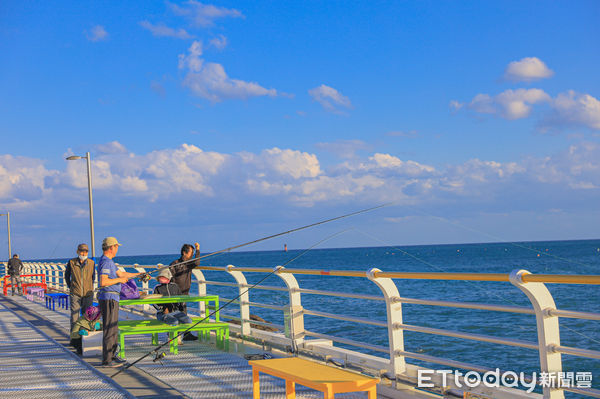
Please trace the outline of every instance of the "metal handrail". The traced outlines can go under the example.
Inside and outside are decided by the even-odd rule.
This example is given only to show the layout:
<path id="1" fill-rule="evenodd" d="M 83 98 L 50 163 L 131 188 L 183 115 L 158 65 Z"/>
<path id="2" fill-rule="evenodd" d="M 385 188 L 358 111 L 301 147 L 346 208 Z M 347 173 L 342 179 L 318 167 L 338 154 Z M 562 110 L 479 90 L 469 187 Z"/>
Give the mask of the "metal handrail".
<path id="1" fill-rule="evenodd" d="M 377 345 L 367 344 L 357 341 L 349 339 L 342 338 L 326 334 L 318 333 L 307 330 L 305 330 L 305 335 L 323 339 L 331 340 L 331 341 L 362 348 L 384 353 L 388 353 L 389 349 L 390 348 Z"/>
<path id="2" fill-rule="evenodd" d="M 501 338 L 480 334 L 465 333 L 456 331 L 417 326 L 405 324 L 395 324 L 394 328 L 415 332 L 437 335 L 466 339 L 484 342 L 492 343 L 538 350 L 538 344 L 534 342 Z"/>
<path id="3" fill-rule="evenodd" d="M 303 310 L 303 314 L 334 319 L 338 320 L 354 322 L 364 324 L 373 325 L 381 327 L 387 327 L 387 323 L 375 321 L 363 318 L 336 315 L 331 313 L 317 311 L 311 310 L 304 308 Z"/>
<path id="4" fill-rule="evenodd" d="M 282 311 L 286 309 L 286 307 L 282 306 L 273 305 L 257 302 L 233 300 L 224 297 L 220 297 L 221 300 L 227 302 L 227 301 L 231 301 L 233 303 L 252 306 L 254 307 L 258 307 L 267 309 L 278 310 Z"/>
<path id="5" fill-rule="evenodd" d="M 383 296 L 379 296 L 359 294 L 352 294 L 334 291 L 327 291 L 308 289 L 302 289 L 302 288 L 295 291 L 301 293 L 312 294 L 330 296 L 350 298 L 356 299 L 360 299 L 380 301 L 385 301 L 385 298 Z"/>
<path id="6" fill-rule="evenodd" d="M 553 346 L 551 349 L 555 352 L 584 357 L 596 359 L 600 359 L 600 351 L 582 349 L 564 346 Z"/>
<path id="7" fill-rule="evenodd" d="M 594 320 L 600 320 L 600 313 L 584 312 L 574 311 L 555 309 L 549 309 L 547 313 L 551 316 L 555 316 L 569 318 L 583 319 Z"/>
<path id="8" fill-rule="evenodd" d="M 196 279 L 204 291 L 207 284 L 238 288 L 241 292 L 251 287 L 257 289 L 290 293 L 289 306 L 279 306 L 249 301 L 247 297 L 232 302 L 240 305 L 240 317 L 228 315 L 226 317 L 241 321 L 241 335 L 247 335 L 251 324 L 274 326 L 284 329 L 287 338 L 293 341 L 307 337 L 316 337 L 351 346 L 389 354 L 391 366 L 397 357 L 415 359 L 477 371 L 489 371 L 489 368 L 406 351 L 392 341 L 395 331 L 409 331 L 525 348 L 538 350 L 541 357 L 553 353 L 559 353 L 595 359 L 600 359 L 600 351 L 561 346 L 559 340 L 547 342 L 540 334 L 546 334 L 553 329 L 558 332 L 559 327 L 544 324 L 548 318 L 555 318 L 556 324 L 559 317 L 593 320 L 600 320 L 600 313 L 585 312 L 557 309 L 550 294 L 542 283 L 575 284 L 600 284 L 600 275 L 568 275 L 534 274 L 524 271 L 514 271 L 510 274 L 492 273 L 428 273 L 386 272 L 376 269 L 368 271 L 342 270 L 280 269 L 275 273 L 283 279 L 287 287 L 267 286 L 254 286 L 246 282 L 242 272 L 273 273 L 273 268 L 249 267 L 230 267 L 199 266 L 195 268 L 198 272 Z M 402 303 L 505 312 L 535 315 L 538 321 L 538 339 L 540 343 L 405 324 L 399 319 L 394 323 L 394 312 L 401 314 Z M 511 282 L 527 294 L 535 308 L 487 304 L 483 303 L 430 300 L 401 297 L 392 279 L 410 279 L 435 280 Z M 294 334 L 294 318 L 309 315 L 388 328 L 390 347 L 370 344 L 306 330 L 301 319 L 301 329 Z M 385 301 L 388 311 L 388 322 L 335 314 L 302 308 L 300 304 L 300 294 L 322 295 L 378 301 Z M 367 295 L 300 288 L 293 274 L 307 275 L 367 278 L 376 283 L 383 292 L 384 296 Z M 284 312 L 285 326 L 255 321 L 248 318 L 248 307 L 260 307 Z M 60 288 L 64 285 L 64 265 L 55 263 L 36 263 L 33 268 L 46 273 L 48 286 Z M 201 270 L 228 272 L 235 277 L 236 283 L 205 280 L 202 276 Z M 596 390 L 564 387 L 564 391 L 578 392 L 594 397 Z M 155 269 L 155 266 L 121 265 L 120 267 L 132 267 L 138 270 Z M 544 397 L 549 397 L 544 389 Z"/>
<path id="9" fill-rule="evenodd" d="M 432 272 L 428 273 L 418 272 L 376 272 L 373 276 L 381 278 L 406 279 L 443 280 L 478 281 L 510 282 L 510 275 L 502 273 L 448 273 Z M 600 285 L 600 275 L 563 275 L 541 274 L 527 274 L 522 277 L 523 282 L 558 283 L 567 284 L 589 284 Z M 278 273 L 330 276 L 351 277 L 367 277 L 365 272 L 361 271 L 345 270 L 324 270 L 302 269 L 291 269 L 283 268 Z M 264 272 L 271 273 L 273 270 L 269 268 L 245 267 L 237 267 L 234 269 L 243 272 Z M 227 268 L 203 266 L 195 267 L 200 270 L 217 270 L 226 271 Z"/>

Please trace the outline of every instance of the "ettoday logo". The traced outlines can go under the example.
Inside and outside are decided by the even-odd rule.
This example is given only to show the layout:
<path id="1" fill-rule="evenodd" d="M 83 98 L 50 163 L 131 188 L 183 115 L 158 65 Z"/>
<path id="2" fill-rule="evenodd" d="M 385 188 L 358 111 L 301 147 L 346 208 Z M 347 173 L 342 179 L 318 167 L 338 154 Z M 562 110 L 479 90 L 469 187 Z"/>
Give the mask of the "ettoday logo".
<path id="1" fill-rule="evenodd" d="M 482 374 L 475 371 L 471 371 L 464 373 L 458 370 L 434 370 L 422 369 L 418 370 L 418 379 L 417 386 L 423 388 L 430 388 L 434 387 L 433 378 L 434 374 L 441 375 L 441 385 L 445 387 L 448 386 L 448 380 L 450 377 L 457 388 L 461 388 L 465 387 L 472 388 L 478 387 L 482 385 L 486 387 L 493 388 L 505 387 L 510 388 L 525 388 L 526 392 L 530 393 L 534 390 L 536 386 L 544 387 L 561 388 L 573 387 L 582 388 L 591 388 L 592 378 L 592 372 L 548 372 L 532 373 L 531 377 L 527 376 L 523 372 L 517 373 L 513 371 L 501 371 L 497 368 L 493 371 L 489 371 Z"/>

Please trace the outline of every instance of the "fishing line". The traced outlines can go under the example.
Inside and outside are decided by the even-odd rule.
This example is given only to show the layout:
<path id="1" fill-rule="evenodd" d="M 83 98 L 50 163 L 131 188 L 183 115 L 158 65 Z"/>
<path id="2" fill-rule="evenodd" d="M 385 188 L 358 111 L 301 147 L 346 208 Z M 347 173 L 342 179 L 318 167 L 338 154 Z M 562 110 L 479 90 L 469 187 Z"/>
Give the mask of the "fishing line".
<path id="1" fill-rule="evenodd" d="M 371 234 L 361 230 L 355 229 L 359 232 L 383 244 L 387 247 L 392 248 L 412 258 L 441 272 L 450 273 L 450 272 L 429 262 L 420 258 L 397 247 Z M 491 294 L 506 302 L 515 306 L 520 307 L 521 305 L 515 303 L 501 296 L 495 292 L 481 287 L 473 282 L 468 280 L 464 281 L 477 289 L 489 294 Z M 600 344 L 600 341 L 597 340 L 575 330 L 564 325 L 560 327 L 566 329 L 589 340 Z"/>
<path id="2" fill-rule="evenodd" d="M 109 377 L 113 378 L 122 372 L 154 353 L 155 353 L 155 361 L 159 361 L 166 356 L 162 353 L 159 353 L 159 350 L 174 340 L 187 333 L 193 328 L 199 324 L 207 320 L 212 316 L 247 293 L 272 275 L 278 272 L 287 265 L 293 262 L 317 246 L 335 237 L 352 229 L 350 228 L 335 233 L 321 240 L 305 250 L 298 255 L 281 265 L 277 266 L 268 274 L 234 298 L 225 303 L 202 319 L 198 321 L 187 329 L 182 331 L 172 338 L 161 344 L 132 363 L 129 363 L 114 374 Z M 292 344 L 294 347 L 294 341 L 292 338 Z"/>
<path id="3" fill-rule="evenodd" d="M 508 244 L 514 246 L 518 248 L 524 249 L 535 252 L 539 254 L 550 257 L 570 263 L 575 264 L 582 266 L 590 267 L 590 265 L 552 254 L 530 247 L 514 242 L 511 242 L 503 238 L 494 235 L 462 224 L 458 222 L 453 221 L 443 217 L 430 214 L 422 210 L 407 205 L 407 207 L 417 212 L 419 212 L 434 219 L 438 219 L 451 225 L 480 234 L 484 235 L 497 241 L 501 243 Z"/>
<path id="4" fill-rule="evenodd" d="M 50 253 L 49 259 L 52 259 L 52 257 L 59 246 L 63 241 L 63 239 L 67 233 L 66 231 L 60 238 L 58 241 L 58 242 L 51 254 Z"/>
<path id="5" fill-rule="evenodd" d="M 128 281 L 137 278 L 145 282 L 149 281 L 151 274 L 172 267 L 183 265 L 201 260 L 205 258 L 246 246 L 257 243 L 277 237 L 295 232 L 319 225 L 368 212 L 395 204 L 393 201 L 376 206 L 364 209 L 314 223 L 286 231 L 261 238 L 248 242 L 240 244 L 207 254 L 171 265 L 158 268 L 149 272 L 142 273 L 135 277 L 129 278 Z M 114 285 L 121 283 L 116 283 L 97 288 L 95 291 Z"/>
<path id="6" fill-rule="evenodd" d="M 424 211 L 407 205 L 407 207 L 413 210 L 435 219 L 438 219 L 451 225 L 487 236 L 494 239 L 518 248 L 524 249 L 556 259 L 569 263 L 587 267 L 590 267 L 590 265 L 570 259 L 562 257 L 519 244 L 514 242 L 510 242 L 502 238 L 462 224 L 443 217 L 430 214 Z M 595 343 L 600 343 L 599 341 L 564 325 L 562 327 Z M 493 293 L 504 301 L 515 305 L 514 303 Z M 437 267 L 419 259 L 418 260 L 432 267 Z M 475 284 L 472 285 L 482 289 Z M 400 251 L 400 249 L 396 248 Z"/>

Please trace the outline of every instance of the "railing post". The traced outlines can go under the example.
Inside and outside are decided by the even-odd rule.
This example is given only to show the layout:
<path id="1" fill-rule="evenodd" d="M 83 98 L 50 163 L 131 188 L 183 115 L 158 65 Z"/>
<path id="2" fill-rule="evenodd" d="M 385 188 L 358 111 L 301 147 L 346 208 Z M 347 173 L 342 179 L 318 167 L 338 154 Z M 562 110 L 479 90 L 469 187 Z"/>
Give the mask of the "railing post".
<path id="1" fill-rule="evenodd" d="M 57 288 L 54 279 L 54 274 L 53 267 L 51 263 L 47 263 L 45 264 L 44 265 L 45 273 L 47 277 L 48 282 L 48 286 L 52 288 L 53 289 Z"/>
<path id="2" fill-rule="evenodd" d="M 68 291 L 68 287 L 66 284 L 65 277 L 64 279 L 66 269 L 65 265 L 58 264 L 56 265 L 58 276 L 59 274 L 58 281 L 59 287 L 66 292 Z"/>
<path id="3" fill-rule="evenodd" d="M 405 372 L 406 368 L 405 357 L 400 354 L 404 352 L 404 345 L 403 330 L 397 327 L 403 324 L 402 313 L 402 305 L 400 301 L 400 294 L 393 280 L 389 278 L 377 278 L 374 273 L 381 272 L 381 269 L 373 268 L 367 272 L 368 279 L 375 283 L 380 288 L 384 295 L 386 304 L 388 331 L 389 349 L 390 363 L 388 371 L 396 376 Z"/>
<path id="4" fill-rule="evenodd" d="M 299 286 L 295 277 L 290 273 L 280 273 L 281 270 L 286 269 L 282 266 L 277 266 L 275 269 L 277 270 L 275 274 L 282 279 L 288 288 L 289 296 L 289 308 L 284 316 L 285 330 L 285 337 L 292 339 L 292 349 L 296 349 L 298 345 L 303 343 L 305 338 L 304 317 L 303 308 L 301 304 L 301 294 L 299 291 Z"/>
<path id="5" fill-rule="evenodd" d="M 250 336 L 251 332 L 251 327 L 250 323 L 245 320 L 250 320 L 249 301 L 249 295 L 247 291 L 247 281 L 243 273 L 239 271 L 234 270 L 235 266 L 229 264 L 226 268 L 228 273 L 235 279 L 238 285 L 240 306 L 240 322 L 241 332 L 242 336 Z"/>
<path id="6" fill-rule="evenodd" d="M 560 346 L 559 319 L 557 316 L 551 316 L 549 311 L 557 309 L 552 296 L 549 291 L 543 283 L 524 283 L 521 277 L 525 274 L 532 274 L 526 270 L 513 270 L 510 274 L 510 282 L 526 294 L 533 306 L 536 316 L 541 373 L 549 373 L 555 377 L 550 381 L 556 381 L 558 386 L 558 376 L 562 369 L 561 353 L 552 351 L 555 346 Z M 564 399 L 564 393 L 561 388 L 549 387 L 543 386 L 543 397 L 546 399 Z"/>
<path id="7" fill-rule="evenodd" d="M 196 278 L 198 286 L 198 296 L 207 296 L 206 280 L 204 275 L 201 270 L 194 269 L 191 274 Z M 198 313 L 200 317 L 206 317 L 206 309 L 205 302 L 201 301 L 197 302 L 198 306 Z"/>

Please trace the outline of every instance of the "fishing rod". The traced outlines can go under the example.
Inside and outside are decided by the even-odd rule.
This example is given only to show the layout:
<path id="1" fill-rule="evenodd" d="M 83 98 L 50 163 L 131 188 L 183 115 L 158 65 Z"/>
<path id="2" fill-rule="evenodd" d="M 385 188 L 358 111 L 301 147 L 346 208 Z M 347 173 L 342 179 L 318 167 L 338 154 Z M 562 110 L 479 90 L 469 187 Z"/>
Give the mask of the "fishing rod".
<path id="1" fill-rule="evenodd" d="M 159 361 L 167 355 L 163 352 L 159 352 L 161 348 L 167 345 L 174 340 L 191 331 L 194 327 L 210 318 L 224 308 L 240 298 L 272 275 L 283 270 L 286 266 L 299 258 L 320 244 L 329 240 L 338 235 L 350 230 L 351 229 L 345 229 L 327 237 L 314 244 L 295 257 L 289 260 L 282 265 L 277 266 L 269 273 L 260 280 L 251 286 L 247 288 L 247 290 L 241 293 L 236 297 L 231 299 L 227 302 L 185 330 L 180 332 L 175 336 L 169 339 L 133 362 L 126 365 L 111 376 L 113 378 L 122 372 L 133 366 L 154 353 L 155 355 L 154 362 Z M 294 340 L 292 338 L 292 351 L 296 352 L 296 345 Z"/>
<path id="2" fill-rule="evenodd" d="M 268 236 L 247 242 L 223 249 L 181 262 L 166 266 L 161 267 L 151 271 L 143 273 L 137 276 L 129 278 L 127 281 L 137 278 L 144 283 L 152 279 L 151 274 L 173 267 L 195 262 L 205 258 L 236 249 L 284 235 L 303 230 L 312 227 L 349 217 L 368 212 L 385 207 L 393 205 L 394 201 L 376 206 L 360 210 L 332 218 L 324 220 Z M 113 283 L 115 284 L 108 285 L 100 288 L 105 288 L 120 283 Z"/>

